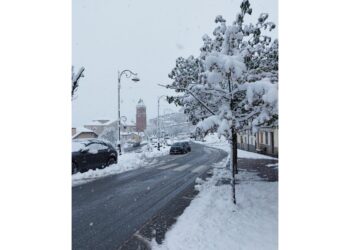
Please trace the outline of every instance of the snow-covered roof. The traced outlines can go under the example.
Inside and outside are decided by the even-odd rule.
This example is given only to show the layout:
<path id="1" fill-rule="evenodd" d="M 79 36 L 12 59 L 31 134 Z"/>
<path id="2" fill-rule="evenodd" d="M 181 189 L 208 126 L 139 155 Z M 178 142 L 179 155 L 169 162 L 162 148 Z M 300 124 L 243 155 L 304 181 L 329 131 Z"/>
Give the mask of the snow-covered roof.
<path id="1" fill-rule="evenodd" d="M 93 132 L 93 131 L 84 127 L 79 127 L 77 128 L 76 129 L 76 133 L 87 132 Z"/>
<path id="2" fill-rule="evenodd" d="M 113 123 L 118 121 L 118 119 L 113 120 L 105 119 L 97 119 L 99 120 L 94 120 L 85 125 L 86 126 L 104 126 L 109 125 Z M 107 121 L 105 122 L 100 122 L 102 121 Z"/>
<path id="3" fill-rule="evenodd" d="M 125 122 L 123 123 L 122 121 L 122 125 L 125 126 L 136 126 L 136 124 L 132 122 Z"/>
<path id="4" fill-rule="evenodd" d="M 121 135 L 137 135 L 137 133 L 133 132 L 121 132 Z"/>
<path id="5" fill-rule="evenodd" d="M 93 121 L 92 121 L 85 125 L 86 126 L 94 126 L 99 125 L 97 126 L 105 125 L 95 120 Z"/>
<path id="6" fill-rule="evenodd" d="M 82 133 L 93 133 L 97 135 L 94 131 L 91 130 L 84 127 L 80 127 L 76 129 L 76 133 L 72 136 L 73 140 L 75 138 Z"/>
<path id="7" fill-rule="evenodd" d="M 110 120 L 107 122 L 102 125 L 109 125 L 113 123 L 118 121 L 118 119 L 114 120 Z"/>

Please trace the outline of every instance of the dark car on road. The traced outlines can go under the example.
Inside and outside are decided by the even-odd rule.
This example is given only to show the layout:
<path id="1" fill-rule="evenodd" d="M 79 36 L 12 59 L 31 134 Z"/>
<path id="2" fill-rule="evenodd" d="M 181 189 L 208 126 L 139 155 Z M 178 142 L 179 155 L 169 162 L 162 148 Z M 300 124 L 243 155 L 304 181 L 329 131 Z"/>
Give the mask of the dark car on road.
<path id="1" fill-rule="evenodd" d="M 182 142 L 177 142 L 173 144 L 172 145 L 170 149 L 170 154 L 184 154 L 190 151 L 189 146 L 190 148 L 189 143 L 187 146 L 186 143 Z"/>
<path id="2" fill-rule="evenodd" d="M 189 142 L 181 142 L 185 145 L 187 152 L 191 152 L 191 147 Z"/>
<path id="3" fill-rule="evenodd" d="M 95 139 L 81 139 L 77 140 L 72 140 L 72 174 L 79 172 L 83 172 L 87 171 L 91 169 L 103 168 L 110 165 L 117 163 L 118 159 L 118 155 L 116 149 L 109 143 L 101 140 Z"/>

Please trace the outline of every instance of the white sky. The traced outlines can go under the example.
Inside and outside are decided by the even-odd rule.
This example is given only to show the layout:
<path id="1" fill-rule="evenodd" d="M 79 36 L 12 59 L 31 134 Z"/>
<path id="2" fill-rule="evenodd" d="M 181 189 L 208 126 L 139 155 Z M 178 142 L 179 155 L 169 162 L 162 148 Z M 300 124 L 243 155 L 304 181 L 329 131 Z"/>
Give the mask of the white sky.
<path id="1" fill-rule="evenodd" d="M 73 39 L 72 44 L 73 55 L 72 62 L 76 70 L 82 66 L 86 68 L 85 77 L 81 79 L 76 99 L 72 103 L 73 126 L 78 127 L 94 119 L 103 118 L 117 119 L 117 71 L 127 69 L 137 72 L 141 82 L 135 83 L 126 77 L 122 77 L 121 100 L 121 115 L 127 116 L 128 120 L 135 120 L 137 100 L 142 97 L 147 107 L 147 119 L 157 116 L 157 96 L 174 93 L 157 85 L 171 83 L 168 74 L 174 66 L 176 58 L 180 56 L 187 57 L 192 54 L 197 56 L 202 43 L 201 37 L 206 33 L 211 36 L 213 30 L 216 26 L 214 20 L 217 15 L 223 15 L 229 25 L 239 10 L 240 0 L 176 0 L 171 1 L 157 0 L 130 0 L 126 1 L 106 0 L 72 0 Z M 278 14 L 277 0 L 250 0 L 253 11 L 252 17 L 256 20 L 258 14 L 262 12 L 270 13 L 269 19 L 277 24 Z M 164 99 L 161 103 L 160 113 L 179 109 L 174 105 L 168 105 Z"/>

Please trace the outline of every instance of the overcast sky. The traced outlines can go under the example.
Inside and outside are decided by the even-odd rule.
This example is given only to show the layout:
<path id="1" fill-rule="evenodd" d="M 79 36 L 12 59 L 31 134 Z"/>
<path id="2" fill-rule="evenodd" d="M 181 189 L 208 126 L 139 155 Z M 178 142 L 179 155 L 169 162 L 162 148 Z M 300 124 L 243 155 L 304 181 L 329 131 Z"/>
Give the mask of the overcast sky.
<path id="1" fill-rule="evenodd" d="M 175 0 L 171 1 L 157 0 L 72 0 L 73 39 L 72 44 L 73 55 L 72 62 L 76 70 L 82 66 L 86 68 L 85 77 L 81 79 L 76 99 L 72 101 L 73 126 L 78 127 L 94 119 L 104 118 L 117 119 L 117 71 L 127 69 L 137 72 L 141 82 L 135 83 L 126 77 L 122 77 L 121 100 L 121 114 L 127 117 L 128 121 L 135 120 L 137 100 L 142 97 L 147 107 L 147 119 L 157 116 L 157 98 L 162 95 L 174 93 L 157 85 L 171 83 L 168 74 L 175 65 L 176 58 L 180 56 L 187 57 L 191 54 L 197 56 L 202 43 L 201 37 L 205 34 L 212 35 L 212 31 L 216 27 L 214 20 L 217 15 L 222 15 L 230 25 L 239 9 L 241 0 Z M 277 24 L 278 16 L 277 0 L 250 0 L 253 10 L 252 18 L 256 19 L 261 12 L 269 13 L 269 18 Z M 161 103 L 160 114 L 179 109 L 173 105 L 168 105 L 164 99 Z M 273 34 L 277 38 L 277 31 Z"/>

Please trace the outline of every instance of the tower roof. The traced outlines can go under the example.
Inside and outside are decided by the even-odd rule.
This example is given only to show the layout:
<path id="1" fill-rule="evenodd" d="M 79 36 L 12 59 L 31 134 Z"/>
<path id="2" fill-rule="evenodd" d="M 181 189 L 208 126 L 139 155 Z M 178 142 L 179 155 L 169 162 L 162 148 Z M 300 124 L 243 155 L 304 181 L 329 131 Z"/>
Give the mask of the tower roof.
<path id="1" fill-rule="evenodd" d="M 137 107 L 145 107 L 145 105 L 142 99 L 140 98 L 138 102 Z"/>

